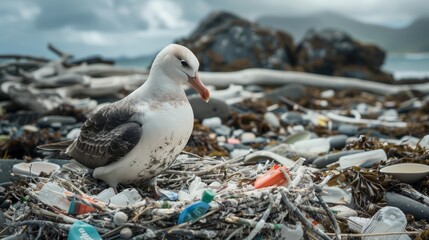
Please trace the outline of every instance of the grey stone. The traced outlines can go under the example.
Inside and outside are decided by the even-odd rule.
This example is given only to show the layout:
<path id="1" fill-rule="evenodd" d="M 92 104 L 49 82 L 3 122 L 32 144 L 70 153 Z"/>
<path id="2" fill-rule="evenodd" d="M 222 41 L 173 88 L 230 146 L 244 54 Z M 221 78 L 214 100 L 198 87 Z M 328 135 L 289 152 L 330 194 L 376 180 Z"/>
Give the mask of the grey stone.
<path id="1" fill-rule="evenodd" d="M 345 147 L 348 136 L 346 135 L 336 135 L 328 138 L 329 142 L 330 142 L 330 146 L 331 150 L 335 149 L 339 150 Z"/>
<path id="2" fill-rule="evenodd" d="M 298 84 L 288 84 L 281 87 L 275 89 L 265 95 L 265 98 L 269 100 L 273 103 L 276 103 L 280 101 L 280 97 L 283 97 L 292 100 L 297 100 L 306 96 L 306 87 L 302 85 Z"/>
<path id="3" fill-rule="evenodd" d="M 340 124 L 338 128 L 338 133 L 347 135 L 348 136 L 355 136 L 357 133 L 359 129 L 359 127 L 355 125 L 347 124 Z"/>
<path id="4" fill-rule="evenodd" d="M 201 121 L 207 118 L 218 117 L 222 119 L 222 121 L 225 121 L 229 119 L 230 115 L 230 111 L 229 107 L 223 100 L 212 98 L 207 103 L 204 101 L 198 96 L 191 96 L 193 97 L 189 97 L 189 101 L 193 109 L 194 115 L 195 118 Z"/>

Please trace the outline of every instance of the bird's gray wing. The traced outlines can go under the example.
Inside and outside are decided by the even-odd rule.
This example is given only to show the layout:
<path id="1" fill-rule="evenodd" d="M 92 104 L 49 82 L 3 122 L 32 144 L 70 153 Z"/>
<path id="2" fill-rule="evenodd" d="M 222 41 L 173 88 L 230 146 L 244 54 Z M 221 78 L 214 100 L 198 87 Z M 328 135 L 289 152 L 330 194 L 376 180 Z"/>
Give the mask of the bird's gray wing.
<path id="1" fill-rule="evenodd" d="M 73 157 L 77 161 L 90 168 L 95 168 L 103 166 L 121 159 L 136 146 L 142 136 L 141 123 L 130 120 L 134 113 L 133 105 L 128 105 L 121 101 L 119 101 L 104 107 L 98 111 L 83 124 L 80 135 L 72 145 L 68 148 L 66 153 Z"/>

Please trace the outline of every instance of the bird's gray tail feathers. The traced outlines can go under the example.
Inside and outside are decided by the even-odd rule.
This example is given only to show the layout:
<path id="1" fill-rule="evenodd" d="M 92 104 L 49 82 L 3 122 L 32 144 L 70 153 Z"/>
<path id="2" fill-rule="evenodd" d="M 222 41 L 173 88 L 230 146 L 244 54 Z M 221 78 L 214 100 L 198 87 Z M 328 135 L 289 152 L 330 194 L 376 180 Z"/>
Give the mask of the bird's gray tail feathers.
<path id="1" fill-rule="evenodd" d="M 37 146 L 37 152 L 43 156 L 49 158 L 51 158 L 70 159 L 70 158 L 65 152 L 65 150 L 75 141 L 73 140 L 66 140 L 68 141 L 64 141 L 55 143 L 51 143 Z"/>

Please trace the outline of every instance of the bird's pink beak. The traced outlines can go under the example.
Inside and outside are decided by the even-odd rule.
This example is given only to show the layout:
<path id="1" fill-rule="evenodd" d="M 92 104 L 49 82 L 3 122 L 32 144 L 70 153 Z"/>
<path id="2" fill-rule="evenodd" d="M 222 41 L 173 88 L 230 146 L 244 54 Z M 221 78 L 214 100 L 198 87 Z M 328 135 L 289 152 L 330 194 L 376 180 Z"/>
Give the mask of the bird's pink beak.
<path id="1" fill-rule="evenodd" d="M 188 81 L 191 86 L 199 93 L 201 97 L 204 101 L 208 102 L 210 97 L 210 92 L 207 88 L 202 82 L 199 77 L 199 75 L 197 72 L 194 77 L 192 77 L 188 76 Z"/>

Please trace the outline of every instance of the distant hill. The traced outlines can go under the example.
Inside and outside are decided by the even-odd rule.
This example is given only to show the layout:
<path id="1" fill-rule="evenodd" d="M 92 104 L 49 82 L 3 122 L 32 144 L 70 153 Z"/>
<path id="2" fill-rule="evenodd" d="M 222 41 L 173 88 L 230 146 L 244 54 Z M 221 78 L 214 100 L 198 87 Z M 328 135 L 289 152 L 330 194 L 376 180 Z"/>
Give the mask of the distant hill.
<path id="1" fill-rule="evenodd" d="M 307 31 L 312 28 L 318 30 L 327 28 L 338 29 L 342 30 L 350 34 L 353 38 L 366 43 L 373 43 L 379 46 L 389 52 L 401 53 L 402 52 L 429 52 L 429 18 L 419 19 L 415 21 L 407 27 L 398 29 L 364 23 L 362 23 L 334 13 L 323 13 L 305 17 L 282 17 L 268 16 L 259 18 L 257 22 L 262 25 L 286 31 L 293 35 L 295 42 L 299 42 Z"/>

